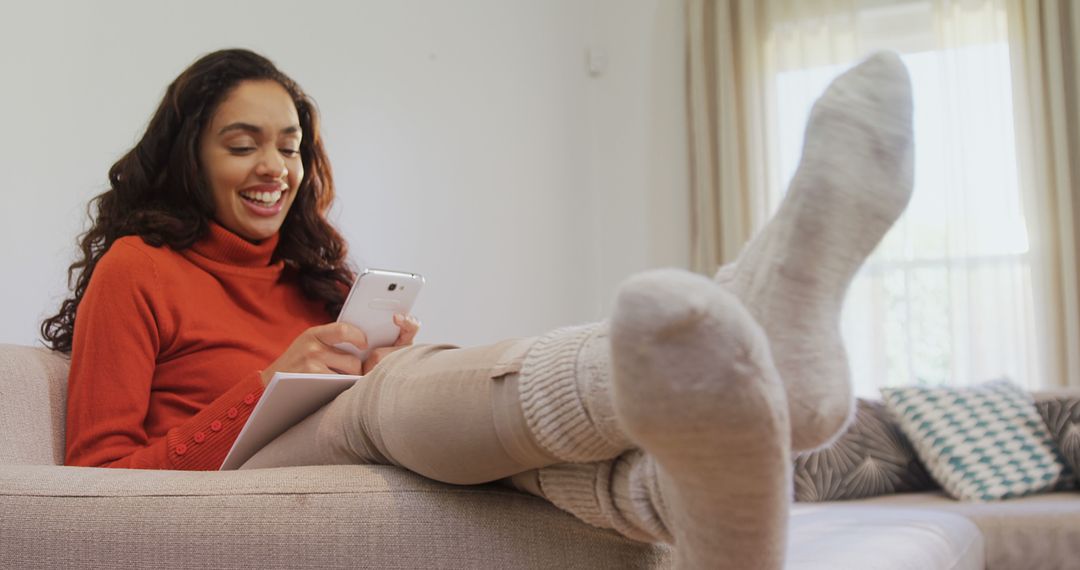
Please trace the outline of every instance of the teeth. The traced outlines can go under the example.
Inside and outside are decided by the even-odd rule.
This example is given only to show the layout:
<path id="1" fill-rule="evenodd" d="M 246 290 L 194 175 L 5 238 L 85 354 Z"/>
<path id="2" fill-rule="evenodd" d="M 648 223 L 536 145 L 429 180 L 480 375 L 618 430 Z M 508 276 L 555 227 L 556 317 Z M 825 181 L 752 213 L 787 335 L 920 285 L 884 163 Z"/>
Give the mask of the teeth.
<path id="1" fill-rule="evenodd" d="M 264 203 L 265 204 L 271 205 L 277 202 L 282 197 L 282 191 L 278 190 L 273 192 L 240 192 L 241 196 Z"/>

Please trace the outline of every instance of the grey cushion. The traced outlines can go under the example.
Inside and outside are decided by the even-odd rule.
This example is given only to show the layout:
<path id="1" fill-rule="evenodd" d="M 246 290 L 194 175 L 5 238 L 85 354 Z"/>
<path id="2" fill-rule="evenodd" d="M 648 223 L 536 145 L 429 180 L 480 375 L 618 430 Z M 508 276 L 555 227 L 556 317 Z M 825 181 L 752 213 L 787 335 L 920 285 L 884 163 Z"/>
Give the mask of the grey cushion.
<path id="1" fill-rule="evenodd" d="M 927 490 L 937 487 L 919 461 L 910 443 L 900 430 L 882 402 L 858 399 L 855 417 L 849 429 L 828 447 L 799 456 L 795 462 L 794 480 L 796 501 L 810 502 L 857 499 L 891 493 Z"/>
<path id="2" fill-rule="evenodd" d="M 1076 476 L 1080 471 L 1080 397 L 1065 398 L 1061 397 L 1037 402 L 1036 407 L 1043 418 L 1060 453 L 1064 462 L 1071 469 L 1071 475 L 1067 478 L 1070 485 L 1062 487 L 1069 488 L 1076 488 Z"/>

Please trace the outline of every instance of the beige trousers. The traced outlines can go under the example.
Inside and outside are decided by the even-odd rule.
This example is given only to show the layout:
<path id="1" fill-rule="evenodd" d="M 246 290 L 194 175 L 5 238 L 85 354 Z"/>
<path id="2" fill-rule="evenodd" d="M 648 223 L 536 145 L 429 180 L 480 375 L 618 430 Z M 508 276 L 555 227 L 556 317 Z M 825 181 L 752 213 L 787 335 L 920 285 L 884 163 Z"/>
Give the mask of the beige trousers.
<path id="1" fill-rule="evenodd" d="M 356 464 L 396 465 L 436 480 L 457 484 L 477 484 L 496 480 L 558 462 L 535 443 L 525 423 L 516 381 L 525 356 L 535 339 L 516 339 L 476 348 L 459 348 L 449 345 L 417 345 L 393 352 L 358 383 L 268 445 L 244 464 L 243 469 L 287 465 Z"/>
<path id="2" fill-rule="evenodd" d="M 527 424 L 518 385 L 524 359 L 537 338 L 509 340 L 482 347 L 460 348 L 449 345 L 419 345 L 392 352 L 361 381 L 270 443 L 245 463 L 240 469 L 332 464 L 364 464 L 395 465 L 436 480 L 454 484 L 477 484 L 498 481 L 544 498 L 593 525 L 613 529 L 630 538 L 651 543 L 671 538 L 656 509 L 647 498 L 653 467 L 639 451 L 627 448 L 602 461 L 570 465 L 552 456 L 537 443 Z"/>

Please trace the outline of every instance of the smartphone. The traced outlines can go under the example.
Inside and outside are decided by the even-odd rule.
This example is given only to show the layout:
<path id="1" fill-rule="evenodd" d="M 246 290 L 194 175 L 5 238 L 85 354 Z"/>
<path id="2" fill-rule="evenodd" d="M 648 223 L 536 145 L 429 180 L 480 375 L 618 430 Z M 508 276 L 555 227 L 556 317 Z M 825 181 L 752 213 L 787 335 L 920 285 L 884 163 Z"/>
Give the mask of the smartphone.
<path id="1" fill-rule="evenodd" d="M 354 354 L 364 360 L 370 349 L 391 346 L 397 340 L 400 330 L 392 320 L 395 313 L 409 314 L 417 296 L 424 282 L 424 278 L 419 274 L 397 271 L 374 269 L 364 269 L 355 281 L 339 315 L 337 321 L 351 324 L 361 329 L 367 337 L 368 349 L 361 349 L 351 344 L 341 343 L 334 346 Z"/>

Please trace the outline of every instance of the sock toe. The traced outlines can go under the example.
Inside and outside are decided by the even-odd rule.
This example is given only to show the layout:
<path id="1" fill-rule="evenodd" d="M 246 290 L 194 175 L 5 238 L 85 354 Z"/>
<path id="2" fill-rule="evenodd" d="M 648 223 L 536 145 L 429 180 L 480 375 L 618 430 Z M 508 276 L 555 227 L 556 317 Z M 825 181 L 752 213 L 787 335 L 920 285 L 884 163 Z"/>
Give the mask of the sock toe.
<path id="1" fill-rule="evenodd" d="M 739 568 L 778 567 L 782 564 L 791 469 L 788 408 L 782 384 L 772 362 L 764 331 L 736 297 L 707 278 L 689 273 L 669 270 L 649 272 L 627 281 L 619 291 L 611 324 L 615 408 L 628 436 L 648 455 L 643 460 L 656 462 L 652 501 L 674 539 L 678 568 Z"/>
<path id="2" fill-rule="evenodd" d="M 644 273 L 628 280 L 619 290 L 611 323 L 612 360 L 615 376 L 614 392 L 616 408 L 623 426 L 638 445 L 655 442 L 662 447 L 671 447 L 677 440 L 693 447 L 697 439 L 714 437 L 716 431 L 736 438 L 748 414 L 764 411 L 772 414 L 771 401 L 762 400 L 762 386 L 742 387 L 746 383 L 761 383 L 774 390 L 768 398 L 783 397 L 783 390 L 775 374 L 764 333 L 738 299 L 706 277 L 679 270 L 658 270 Z M 760 380 L 762 374 L 777 381 L 773 384 Z"/>

